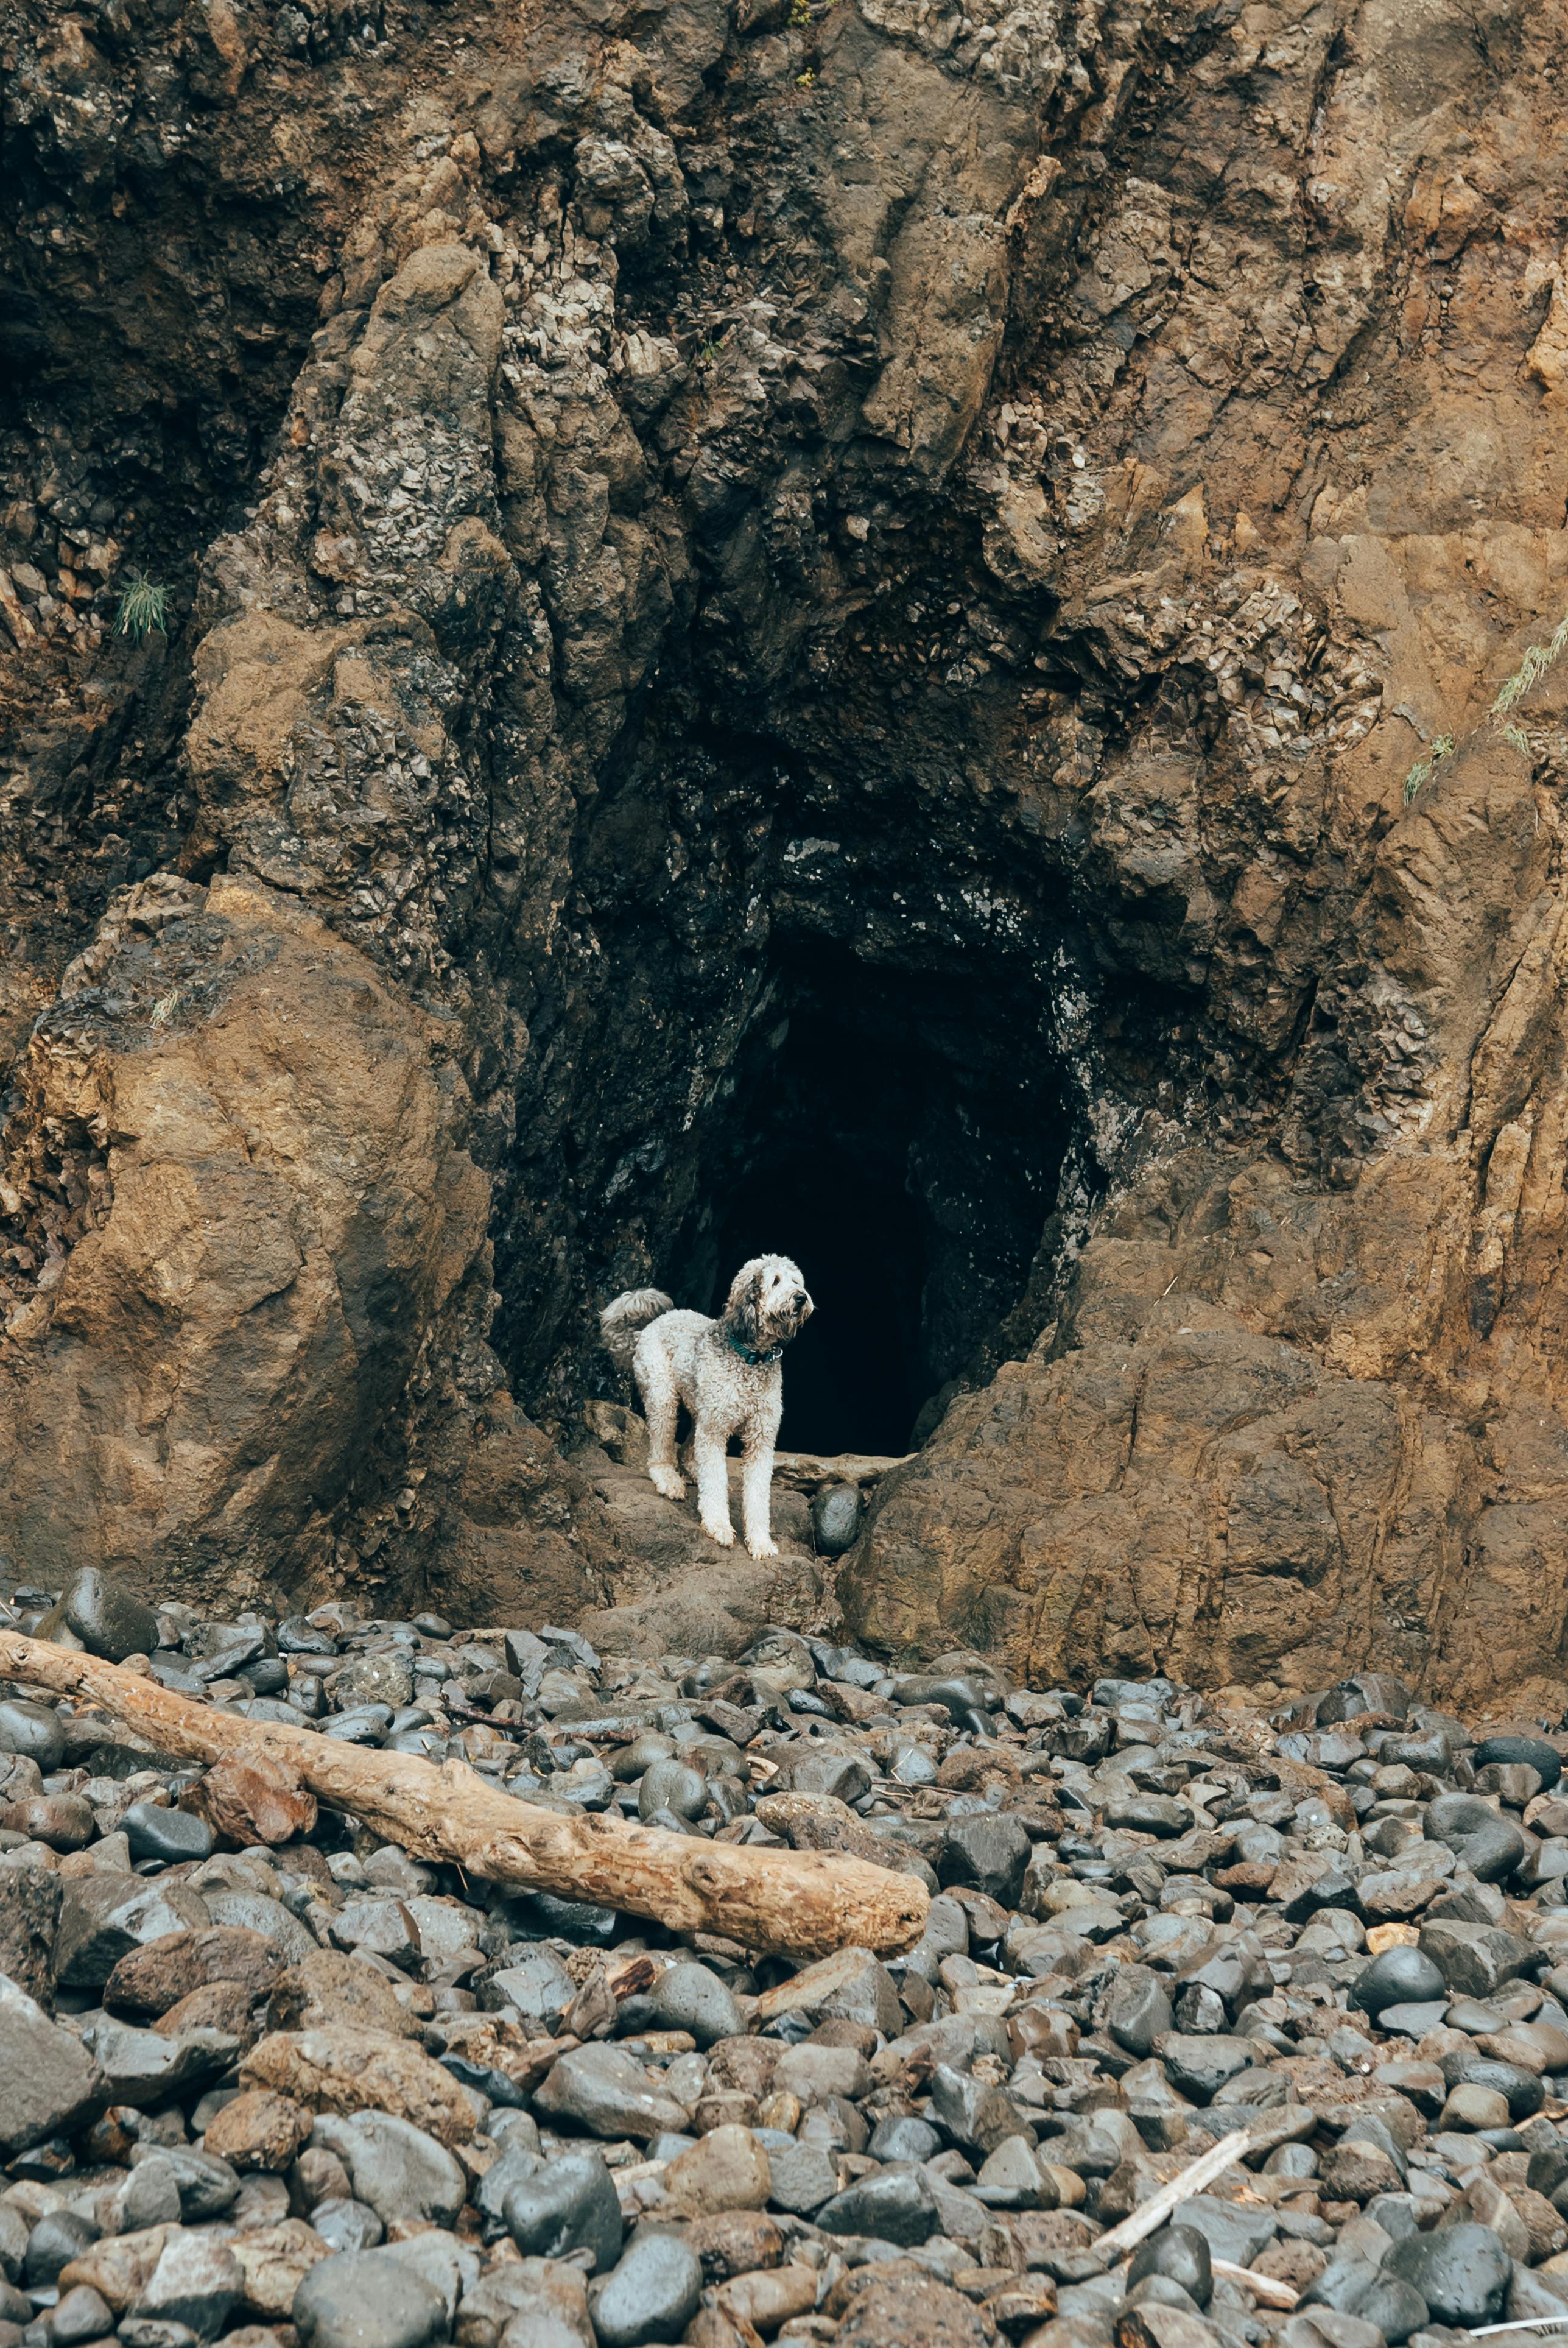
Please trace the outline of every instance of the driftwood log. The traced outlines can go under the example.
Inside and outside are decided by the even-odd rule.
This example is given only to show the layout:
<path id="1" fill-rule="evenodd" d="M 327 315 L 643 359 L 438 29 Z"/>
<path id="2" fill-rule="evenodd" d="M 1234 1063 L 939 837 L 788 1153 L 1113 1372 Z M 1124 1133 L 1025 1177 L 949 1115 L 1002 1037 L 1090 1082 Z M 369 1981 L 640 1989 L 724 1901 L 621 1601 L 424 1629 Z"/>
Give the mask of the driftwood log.
<path id="1" fill-rule="evenodd" d="M 423 1860 L 454 1863 L 483 1879 L 602 1905 L 661 1922 L 674 1930 L 722 1935 L 750 1950 L 809 1958 L 856 1946 L 884 1955 L 908 1947 L 923 1930 L 929 1897 L 917 1878 L 833 1854 L 756 1849 L 641 1827 L 600 1813 L 569 1817 L 506 1795 L 465 1764 L 357 1746 L 305 1729 L 236 1716 L 181 1697 L 149 1678 L 76 1651 L 0 1630 L 0 1674 L 101 1707 L 176 1758 L 206 1761 L 265 1756 L 331 1808 L 351 1814 Z"/>

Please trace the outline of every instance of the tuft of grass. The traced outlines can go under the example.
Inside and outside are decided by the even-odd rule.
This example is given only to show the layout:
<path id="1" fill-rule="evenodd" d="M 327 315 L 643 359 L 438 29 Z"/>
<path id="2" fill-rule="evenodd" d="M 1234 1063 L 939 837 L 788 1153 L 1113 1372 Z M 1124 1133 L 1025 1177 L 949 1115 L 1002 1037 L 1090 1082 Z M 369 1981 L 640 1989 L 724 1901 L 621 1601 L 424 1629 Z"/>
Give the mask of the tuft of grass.
<path id="1" fill-rule="evenodd" d="M 170 590 L 149 579 L 144 572 L 128 572 L 117 606 L 115 631 L 139 644 L 153 632 L 167 634 Z"/>
<path id="2" fill-rule="evenodd" d="M 151 1025 L 160 1028 L 165 1025 L 179 1004 L 182 998 L 182 989 L 177 985 L 156 1002 L 152 1006 L 149 1016 Z"/>
<path id="3" fill-rule="evenodd" d="M 1568 615 L 1565 615 L 1545 644 L 1533 645 L 1528 648 L 1517 670 L 1502 685 L 1490 712 L 1494 717 L 1504 716 L 1533 685 L 1552 668 L 1568 647 Z"/>
<path id="4" fill-rule="evenodd" d="M 1455 738 L 1450 735 L 1443 734 L 1434 738 L 1427 754 L 1413 765 L 1407 776 L 1403 788 L 1404 804 L 1409 805 L 1429 779 L 1442 758 L 1452 751 Z"/>
<path id="5" fill-rule="evenodd" d="M 1515 671 L 1501 685 L 1488 713 L 1501 737 L 1526 757 L 1536 757 L 1538 746 L 1520 723 L 1500 723 L 1532 687 L 1553 667 L 1568 648 L 1568 617 L 1566 613 L 1546 642 L 1529 646 Z M 1434 738 L 1425 755 L 1409 768 L 1403 788 L 1403 802 L 1408 807 L 1430 778 L 1441 759 L 1453 752 L 1455 737 L 1446 733 Z M 1563 756 L 1563 736 L 1554 736 L 1554 757 Z"/>

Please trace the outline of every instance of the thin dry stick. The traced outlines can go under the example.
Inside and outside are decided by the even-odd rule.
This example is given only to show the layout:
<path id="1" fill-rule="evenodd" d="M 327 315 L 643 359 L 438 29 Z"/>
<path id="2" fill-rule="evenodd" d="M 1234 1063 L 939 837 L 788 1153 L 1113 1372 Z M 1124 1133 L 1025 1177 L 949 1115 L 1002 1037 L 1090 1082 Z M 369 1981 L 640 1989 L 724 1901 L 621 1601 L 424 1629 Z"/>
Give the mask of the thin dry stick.
<path id="1" fill-rule="evenodd" d="M 888 1954 L 912 1944 L 923 1930 L 929 1897 L 918 1879 L 835 1854 L 748 1848 L 641 1827 L 600 1813 L 570 1817 L 520 1801 L 496 1787 L 461 1761 L 433 1764 L 416 1756 L 356 1746 L 312 1731 L 230 1715 L 178 1695 L 152 1680 L 76 1651 L 0 1631 L 0 1673 L 104 1707 L 177 1758 L 205 1760 L 266 1756 L 330 1807 L 350 1813 L 424 1859 L 456 1864 L 472 1875 L 653 1918 L 678 1931 L 704 1931 L 756 1950 L 815 1958 L 853 1946 Z"/>
<path id="2" fill-rule="evenodd" d="M 1092 2247 L 1109 2265 L 1157 2230 L 1181 2202 L 1210 2185 L 1241 2157 L 1250 2140 L 1244 2131 L 1236 2131 L 1218 2142 L 1106 2234 L 1099 2237 Z"/>
<path id="3" fill-rule="evenodd" d="M 1214 2256 L 1210 2260 L 1213 2276 L 1238 2283 L 1250 2291 L 1262 2305 L 1269 2308 L 1287 2311 L 1296 2307 L 1301 2295 L 1296 2289 L 1281 2280 L 1264 2276 L 1245 2267 Z"/>

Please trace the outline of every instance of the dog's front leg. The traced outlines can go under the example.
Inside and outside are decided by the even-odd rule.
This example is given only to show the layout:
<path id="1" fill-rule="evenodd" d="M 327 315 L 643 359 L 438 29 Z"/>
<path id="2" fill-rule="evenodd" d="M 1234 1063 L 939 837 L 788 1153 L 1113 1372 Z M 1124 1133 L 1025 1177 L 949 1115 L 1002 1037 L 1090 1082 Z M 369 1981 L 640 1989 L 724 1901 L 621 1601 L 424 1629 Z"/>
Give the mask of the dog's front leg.
<path id="1" fill-rule="evenodd" d="M 706 1535 L 723 1548 L 732 1546 L 733 1538 L 728 1505 L 727 1432 L 717 1432 L 699 1417 L 695 1433 L 694 1452 L 700 1518 Z"/>
<path id="2" fill-rule="evenodd" d="M 639 1354 L 634 1369 L 648 1429 L 650 1453 L 648 1473 L 652 1485 L 665 1498 L 678 1502 L 684 1498 L 686 1487 L 677 1462 L 676 1446 L 679 1404 L 678 1387 L 667 1360 L 656 1354 L 645 1358 Z"/>
<path id="3" fill-rule="evenodd" d="M 771 1537 L 771 1488 L 776 1427 L 746 1434 L 743 1471 L 743 1519 L 746 1548 L 752 1556 L 760 1560 L 778 1555 L 777 1546 Z"/>

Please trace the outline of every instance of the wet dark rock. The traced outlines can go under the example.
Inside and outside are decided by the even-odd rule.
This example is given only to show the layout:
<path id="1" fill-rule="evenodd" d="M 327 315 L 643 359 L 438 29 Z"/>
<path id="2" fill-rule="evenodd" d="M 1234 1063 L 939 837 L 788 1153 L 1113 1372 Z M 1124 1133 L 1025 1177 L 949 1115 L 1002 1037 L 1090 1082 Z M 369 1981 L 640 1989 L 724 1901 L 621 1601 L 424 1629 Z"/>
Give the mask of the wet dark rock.
<path id="1" fill-rule="evenodd" d="M 1386 2271 L 1378 2275 L 1349 2312 L 1362 2322 L 1374 2327 L 1395 2348 L 1430 2321 L 1426 2300 L 1414 2284 Z"/>
<path id="2" fill-rule="evenodd" d="M 159 1643 L 157 1614 L 121 1578 L 93 1569 L 86 1569 L 73 1576 L 62 1594 L 58 1608 L 65 1622 L 88 1652 L 116 1664 L 137 1653 L 150 1655 Z"/>
<path id="3" fill-rule="evenodd" d="M 1386 1951 L 1373 1959 L 1358 1976 L 1352 1989 L 1352 2003 L 1377 2018 L 1389 2008 L 1436 2001 L 1445 1995 L 1445 1977 L 1434 1960 L 1419 1947 L 1400 1945 Z"/>
<path id="4" fill-rule="evenodd" d="M 1472 1766 L 1478 1770 L 1494 1764 L 1522 1764 L 1536 1770 L 1543 1789 L 1549 1790 L 1558 1783 L 1563 1772 L 1562 1757 L 1553 1746 L 1541 1738 L 1505 1735 L 1484 1738 L 1475 1748 L 1471 1756 Z"/>
<path id="5" fill-rule="evenodd" d="M 1147 2276 L 1160 2275 L 1180 2285 L 1197 2307 L 1207 2306 L 1213 2285 L 1210 2246 L 1205 2234 L 1194 2228 L 1172 2222 L 1136 2249 L 1128 2266 L 1127 2282 L 1130 2289 Z"/>
<path id="6" fill-rule="evenodd" d="M 938 1879 L 946 1886 L 968 1886 L 982 1891 L 1006 1908 L 1016 1906 L 1031 1849 L 1029 1835 L 1015 1819 L 989 1813 L 951 1819 L 944 1836 L 937 1863 Z"/>
<path id="7" fill-rule="evenodd" d="M 502 2214 L 507 2230 L 524 2257 L 562 2258 L 578 2250 L 590 2253 L 593 2271 L 608 2271 L 620 2255 L 623 2232 L 621 2213 L 613 2181 L 600 2153 L 559 2154 L 512 2187 L 507 2195 Z"/>
<path id="8" fill-rule="evenodd" d="M 789 1785 L 794 1791 L 823 1795 L 852 1804 L 869 1792 L 872 1773 L 864 1758 L 856 1753 L 824 1751 L 804 1755 L 789 1762 Z"/>
<path id="9" fill-rule="evenodd" d="M 157 1859 L 170 1863 L 200 1861 L 210 1856 L 214 1844 L 213 1831 L 204 1819 L 186 1811 L 149 1802 L 134 1803 L 122 1816 L 121 1825 L 128 1838 L 132 1860 Z"/>
<path id="10" fill-rule="evenodd" d="M 1389 2274 L 1414 2286 L 1436 2322 L 1465 2328 L 1484 2324 L 1500 2319 L 1512 2275 L 1512 2260 L 1498 2236 L 1488 2227 L 1464 2222 L 1430 2233 L 1419 2234 L 1396 2244 L 1384 2261 Z"/>

